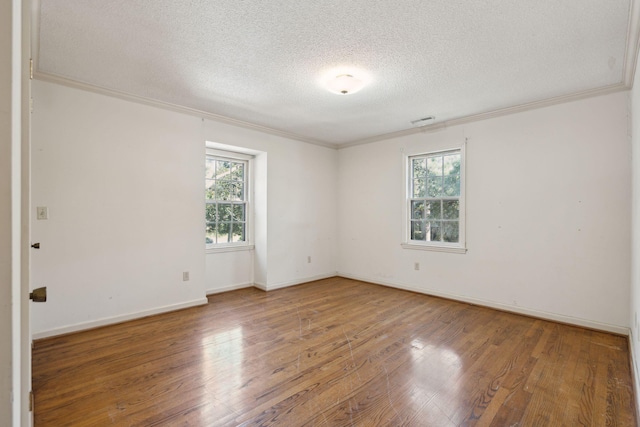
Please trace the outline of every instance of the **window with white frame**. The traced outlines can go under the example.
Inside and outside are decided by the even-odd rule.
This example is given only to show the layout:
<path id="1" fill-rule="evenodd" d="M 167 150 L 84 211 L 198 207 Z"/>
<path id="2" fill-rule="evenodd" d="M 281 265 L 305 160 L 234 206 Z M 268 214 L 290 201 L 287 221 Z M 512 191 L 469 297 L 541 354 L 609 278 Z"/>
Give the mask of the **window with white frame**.
<path id="1" fill-rule="evenodd" d="M 243 246 L 249 243 L 250 217 L 249 178 L 251 157 L 240 154 L 223 152 L 208 149 L 206 156 L 205 191 L 206 245 L 207 249 L 226 246 Z"/>
<path id="2" fill-rule="evenodd" d="M 464 192 L 463 169 L 464 156 L 462 148 L 445 151 L 408 156 L 407 209 L 407 246 L 418 246 L 426 249 L 433 248 L 449 248 L 455 252 L 464 251 Z"/>

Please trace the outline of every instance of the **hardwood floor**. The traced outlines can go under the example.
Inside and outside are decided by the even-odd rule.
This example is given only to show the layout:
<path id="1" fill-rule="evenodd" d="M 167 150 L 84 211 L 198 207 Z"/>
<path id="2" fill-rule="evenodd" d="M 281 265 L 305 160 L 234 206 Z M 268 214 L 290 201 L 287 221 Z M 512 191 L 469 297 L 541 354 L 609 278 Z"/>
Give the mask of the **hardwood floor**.
<path id="1" fill-rule="evenodd" d="M 549 322 L 341 278 L 333 278 L 266 293 L 252 288 L 210 296 L 208 305 L 36 342 L 33 354 L 33 374 L 36 426 L 256 426 L 260 425 L 303 426 L 630 426 L 636 425 L 627 338 Z"/>

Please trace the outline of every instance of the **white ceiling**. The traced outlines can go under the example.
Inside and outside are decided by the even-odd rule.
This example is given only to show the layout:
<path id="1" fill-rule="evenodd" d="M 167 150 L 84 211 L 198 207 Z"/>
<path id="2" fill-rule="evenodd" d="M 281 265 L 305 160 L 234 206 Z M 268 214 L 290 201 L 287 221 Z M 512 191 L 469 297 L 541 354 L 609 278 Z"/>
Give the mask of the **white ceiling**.
<path id="1" fill-rule="evenodd" d="M 36 77 L 108 90 L 197 110 L 207 115 L 303 140 L 329 145 L 353 144 L 412 129 L 411 121 L 433 115 L 436 125 L 541 101 L 625 88 L 634 69 L 637 37 L 634 0 L 320 0 L 189 0 L 41 0 L 36 11 Z M 370 83 L 358 93 L 342 96 L 329 93 L 320 81 L 329 71 L 360 70 Z"/>

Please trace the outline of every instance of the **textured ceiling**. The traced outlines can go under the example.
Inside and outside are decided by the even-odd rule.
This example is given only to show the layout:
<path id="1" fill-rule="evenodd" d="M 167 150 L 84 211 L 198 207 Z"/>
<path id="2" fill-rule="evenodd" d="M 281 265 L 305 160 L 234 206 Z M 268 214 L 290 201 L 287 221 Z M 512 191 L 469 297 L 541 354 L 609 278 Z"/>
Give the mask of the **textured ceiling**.
<path id="1" fill-rule="evenodd" d="M 631 4 L 631 0 L 524 0 L 520 1 L 476 0 L 326 0 L 322 1 L 292 0 L 251 1 L 247 0 L 40 0 L 37 26 L 36 77 L 54 77 L 199 110 L 282 132 L 298 138 L 329 144 L 352 143 L 412 128 L 411 121 L 433 115 L 437 123 L 624 83 Z M 359 71 L 370 83 L 357 94 L 342 96 L 327 92 L 321 80 L 329 72 Z"/>

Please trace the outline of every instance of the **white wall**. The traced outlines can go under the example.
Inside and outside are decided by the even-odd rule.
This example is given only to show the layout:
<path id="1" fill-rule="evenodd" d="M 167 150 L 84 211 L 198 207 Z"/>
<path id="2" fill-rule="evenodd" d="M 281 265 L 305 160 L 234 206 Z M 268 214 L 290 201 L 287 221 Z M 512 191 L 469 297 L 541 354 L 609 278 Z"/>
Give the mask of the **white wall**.
<path id="1" fill-rule="evenodd" d="M 49 221 L 32 220 L 32 240 L 42 242 L 42 250 L 33 252 L 33 284 L 49 286 L 49 302 L 32 307 L 35 338 L 158 311 L 203 302 L 205 294 L 254 283 L 267 290 L 336 274 L 446 296 L 624 333 L 629 322 L 630 244 L 630 153 L 626 125 L 626 93 L 618 93 L 477 122 L 430 133 L 422 133 L 338 151 L 62 86 L 36 81 L 34 85 L 33 144 L 33 206 L 48 206 Z M 401 249 L 403 185 L 401 150 L 427 150 L 456 143 L 467 137 L 467 255 Z M 202 241 L 203 217 L 202 182 L 205 140 L 262 152 L 262 177 L 255 187 L 266 199 L 256 221 L 256 251 L 205 254 Z M 191 281 L 182 283 L 182 271 L 191 271 Z M 421 271 L 413 271 L 414 262 L 421 263 Z"/>
<path id="2" fill-rule="evenodd" d="M 212 253 L 206 253 L 205 277 L 206 289 L 206 294 L 213 294 L 253 286 L 254 282 L 254 250 L 243 250 L 241 251 L 235 251 Z"/>
<path id="3" fill-rule="evenodd" d="M 254 164 L 254 175 L 256 178 L 253 183 L 254 193 L 254 238 L 255 250 L 253 254 L 253 282 L 259 284 L 267 284 L 268 234 L 268 168 L 268 154 L 263 152 L 258 156 L 256 156 Z M 337 200 L 334 193 L 333 203 L 334 207 L 333 218 L 336 219 L 337 215 Z M 332 269 L 336 268 L 334 263 Z M 333 229 L 334 233 L 338 230 Z"/>
<path id="4" fill-rule="evenodd" d="M 203 302 L 205 295 L 255 283 L 265 290 L 335 275 L 337 243 L 337 150 L 299 142 L 93 93 L 36 80 L 33 86 L 34 105 L 32 143 L 32 204 L 49 208 L 49 220 L 32 220 L 32 240 L 41 242 L 43 248 L 32 253 L 33 284 L 48 286 L 50 301 L 33 307 L 33 328 L 35 338 L 57 334 Z M 204 223 L 203 177 L 205 140 L 246 148 L 262 153 L 257 162 L 256 202 L 262 200 L 256 223 L 256 250 L 205 254 L 203 237 Z M 182 282 L 182 271 L 190 271 L 190 282 Z"/>
<path id="5" fill-rule="evenodd" d="M 342 149 L 339 153 L 339 274 L 431 294 L 446 296 L 573 323 L 626 333 L 629 315 L 628 303 L 630 276 L 630 153 L 626 124 L 626 94 L 622 92 L 476 122 L 430 133 L 421 133 L 376 143 Z M 402 214 L 404 186 L 402 152 L 428 151 L 437 147 L 458 144 L 467 137 L 467 254 L 454 254 L 404 249 L 400 247 L 404 219 Z M 414 262 L 420 262 L 420 271 L 413 270 Z"/>
<path id="6" fill-rule="evenodd" d="M 337 194 L 338 178 L 336 150 L 304 143 L 212 121 L 205 121 L 205 140 L 217 143 L 235 146 L 264 153 L 256 164 L 256 176 L 260 178 L 256 185 L 256 205 L 266 205 L 266 212 L 258 212 L 256 216 L 256 250 L 254 262 L 254 283 L 266 290 L 336 275 L 337 229 Z M 236 258 L 232 265 L 239 265 L 238 257 L 245 256 L 241 251 L 223 255 L 228 259 Z M 207 266 L 213 266 L 219 254 L 208 254 Z M 238 277 L 240 285 L 246 277 Z M 260 203 L 266 191 L 267 199 Z M 207 274 L 216 275 L 212 269 Z M 310 255 L 312 263 L 307 263 Z"/>
<path id="7" fill-rule="evenodd" d="M 227 248 L 208 251 L 206 258 L 206 273 L 207 295 L 253 286 L 257 283 L 266 283 L 267 235 L 267 153 L 249 149 L 245 147 L 227 145 L 208 141 L 207 146 L 217 149 L 241 153 L 247 155 L 253 155 L 249 176 L 251 181 L 249 187 L 251 201 L 247 217 L 252 225 L 247 228 L 247 236 L 254 249 L 234 248 Z"/>
<path id="8" fill-rule="evenodd" d="M 32 284 L 48 286 L 48 303 L 33 306 L 33 329 L 35 338 L 184 306 L 205 303 L 205 260 L 203 246 L 203 192 L 204 148 L 201 138 L 201 119 L 49 83 L 35 81 L 33 87 L 34 107 L 32 127 L 32 205 L 48 207 L 49 220 L 32 220 L 32 240 L 41 242 L 41 249 L 32 253 Z M 182 282 L 182 271 L 190 271 L 190 281 Z"/>

